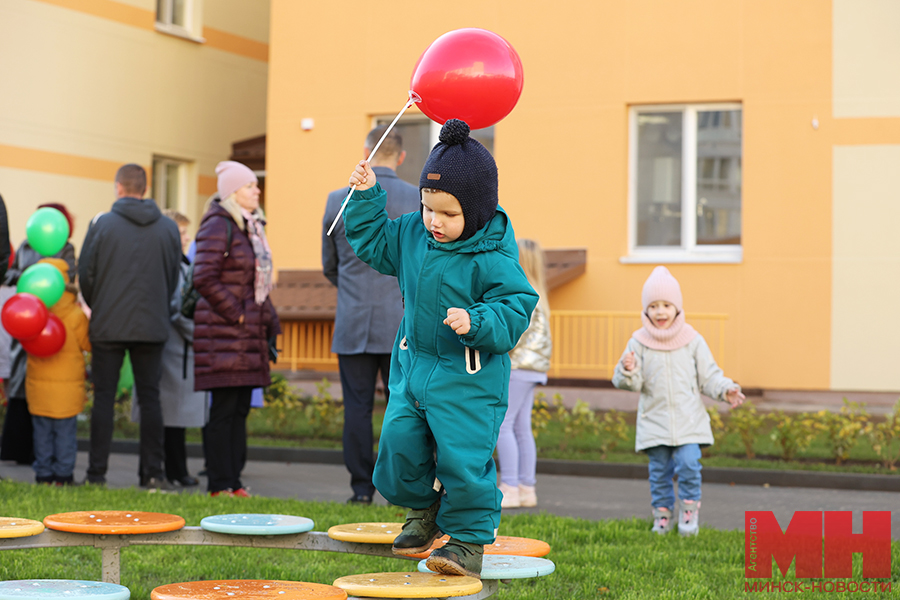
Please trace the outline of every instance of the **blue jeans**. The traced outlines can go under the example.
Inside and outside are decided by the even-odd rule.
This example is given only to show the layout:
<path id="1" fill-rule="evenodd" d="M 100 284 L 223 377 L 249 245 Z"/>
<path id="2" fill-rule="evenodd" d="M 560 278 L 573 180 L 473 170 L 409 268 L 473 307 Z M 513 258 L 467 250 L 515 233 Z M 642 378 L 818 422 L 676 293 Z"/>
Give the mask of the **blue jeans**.
<path id="1" fill-rule="evenodd" d="M 38 416 L 32 416 L 34 449 L 35 459 L 33 466 L 36 477 L 43 481 L 49 481 L 53 479 L 70 479 L 73 475 L 76 462 L 77 446 L 76 428 L 77 418 L 73 417 L 60 419 Z"/>
<path id="2" fill-rule="evenodd" d="M 699 444 L 688 444 L 679 446 L 658 446 L 645 449 L 649 457 L 649 476 L 652 506 L 656 508 L 667 508 L 674 511 L 675 498 L 673 476 L 678 475 L 679 498 L 683 500 L 697 501 L 701 499 L 701 466 L 699 461 L 701 454 Z"/>

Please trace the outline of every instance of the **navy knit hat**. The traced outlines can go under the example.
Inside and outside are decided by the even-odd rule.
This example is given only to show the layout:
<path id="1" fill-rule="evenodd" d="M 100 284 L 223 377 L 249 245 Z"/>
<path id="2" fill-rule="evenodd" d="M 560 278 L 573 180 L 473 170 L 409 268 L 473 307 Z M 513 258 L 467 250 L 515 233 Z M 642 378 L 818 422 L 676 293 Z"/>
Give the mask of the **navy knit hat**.
<path id="1" fill-rule="evenodd" d="M 438 142 L 432 150 L 423 168 L 420 178 L 419 189 L 430 188 L 452 194 L 459 201 L 465 221 L 464 228 L 459 240 L 469 239 L 480 229 L 486 225 L 495 214 L 498 203 L 498 177 L 496 164 L 490 152 L 480 143 L 469 136 L 470 128 L 463 120 L 450 119 L 442 126 Z"/>

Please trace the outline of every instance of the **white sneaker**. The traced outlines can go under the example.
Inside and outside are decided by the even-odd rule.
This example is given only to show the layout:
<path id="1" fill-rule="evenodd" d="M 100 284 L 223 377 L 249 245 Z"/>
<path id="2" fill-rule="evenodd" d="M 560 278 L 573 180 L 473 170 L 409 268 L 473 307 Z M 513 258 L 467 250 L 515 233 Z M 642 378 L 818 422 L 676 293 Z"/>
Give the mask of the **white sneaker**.
<path id="1" fill-rule="evenodd" d="M 498 487 L 501 493 L 502 493 L 501 508 L 516 508 L 521 506 L 520 501 L 519 491 L 518 487 L 514 487 L 501 482 Z"/>
<path id="2" fill-rule="evenodd" d="M 535 490 L 535 486 L 520 485 L 518 487 L 520 503 L 520 507 L 535 507 L 537 504 L 537 499 Z"/>
<path id="3" fill-rule="evenodd" d="M 696 536 L 699 531 L 699 517 L 700 501 L 681 501 L 680 511 L 678 525 L 679 534 L 683 536 Z"/>
<path id="4" fill-rule="evenodd" d="M 674 523 L 672 511 L 663 507 L 659 508 L 653 507 L 653 515 L 654 519 L 653 526 L 651 531 L 658 534 L 663 535 L 667 533 L 673 529 Z"/>

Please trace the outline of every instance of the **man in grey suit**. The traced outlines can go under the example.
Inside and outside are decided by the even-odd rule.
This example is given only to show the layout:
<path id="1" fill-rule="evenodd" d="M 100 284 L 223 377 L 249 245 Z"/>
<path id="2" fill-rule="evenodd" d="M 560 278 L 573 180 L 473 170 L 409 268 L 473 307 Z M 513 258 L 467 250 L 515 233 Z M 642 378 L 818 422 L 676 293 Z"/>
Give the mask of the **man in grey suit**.
<path id="1" fill-rule="evenodd" d="M 348 192 L 346 187 L 329 194 L 323 221 L 322 244 L 322 261 L 324 274 L 338 289 L 337 305 L 332 350 L 338 357 L 344 405 L 343 453 L 345 464 L 351 475 L 352 496 L 348 503 L 371 504 L 375 490 L 372 480 L 374 464 L 372 417 L 377 376 L 380 370 L 387 397 L 392 346 L 403 314 L 402 300 L 396 278 L 380 274 L 357 258 L 346 239 L 342 220 L 337 223 L 331 237 L 326 234 Z M 387 193 L 386 209 L 390 218 L 395 219 L 403 214 L 419 210 L 420 200 L 418 188 L 400 179 L 395 171 L 405 158 L 400 134 L 392 130 L 379 148 L 371 164 L 380 184 Z M 385 131 L 386 125 L 372 130 L 367 136 L 363 151 L 366 160 Z"/>

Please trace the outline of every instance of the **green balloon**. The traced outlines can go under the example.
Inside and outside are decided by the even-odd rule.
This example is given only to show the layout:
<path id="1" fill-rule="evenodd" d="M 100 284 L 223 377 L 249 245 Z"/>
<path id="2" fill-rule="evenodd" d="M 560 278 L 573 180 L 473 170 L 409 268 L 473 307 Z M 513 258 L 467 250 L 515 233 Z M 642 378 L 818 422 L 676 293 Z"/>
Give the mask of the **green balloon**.
<path id="1" fill-rule="evenodd" d="M 57 254 L 65 245 L 70 235 L 68 222 L 63 213 L 52 207 L 42 207 L 35 211 L 28 220 L 26 224 L 26 233 L 27 239 L 32 248 L 41 255 L 47 257 Z"/>
<path id="2" fill-rule="evenodd" d="M 61 272 L 51 264 L 45 263 L 38 263 L 27 268 L 20 277 L 17 286 L 17 293 L 30 293 L 40 298 L 48 309 L 59 301 L 65 290 L 65 280 Z"/>
<path id="3" fill-rule="evenodd" d="M 117 389 L 117 397 L 124 397 L 131 398 L 134 381 L 133 370 L 131 364 L 129 352 L 126 351 L 120 373 Z"/>

